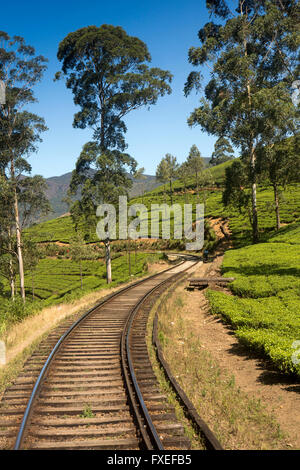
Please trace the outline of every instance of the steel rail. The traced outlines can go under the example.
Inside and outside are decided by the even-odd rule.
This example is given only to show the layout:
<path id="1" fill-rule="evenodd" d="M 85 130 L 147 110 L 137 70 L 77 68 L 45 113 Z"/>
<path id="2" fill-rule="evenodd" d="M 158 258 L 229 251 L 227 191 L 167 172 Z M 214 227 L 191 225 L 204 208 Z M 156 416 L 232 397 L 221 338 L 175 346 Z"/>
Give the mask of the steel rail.
<path id="1" fill-rule="evenodd" d="M 165 359 L 163 352 L 163 349 L 159 340 L 158 333 L 158 312 L 156 311 L 153 324 L 152 343 L 156 350 L 156 355 L 159 362 L 167 379 L 170 383 L 179 400 L 183 406 L 187 413 L 188 418 L 192 421 L 199 433 L 202 434 L 206 442 L 207 448 L 211 450 L 223 450 L 223 448 L 218 440 L 207 424 L 199 415 L 195 407 L 189 399 L 184 391 L 180 386 L 171 371 L 169 365 Z M 176 288 L 177 284 L 171 287 L 171 292 L 173 292 Z M 165 303 L 166 299 L 164 298 L 160 305 Z M 178 283 L 182 283 L 181 279 Z"/>
<path id="2" fill-rule="evenodd" d="M 89 310 L 75 322 L 71 326 L 60 338 L 49 355 L 36 381 L 25 410 L 14 446 L 14 450 L 20 450 L 23 444 L 27 427 L 31 418 L 35 401 L 38 396 L 51 364 L 65 340 L 77 326 L 97 309 L 112 299 L 137 286 L 147 281 L 171 270 L 175 268 L 173 266 L 165 270 L 147 277 L 121 289 L 116 292 L 111 294 L 101 301 L 96 306 Z M 185 262 L 183 261 L 175 266 L 179 266 Z"/>
<path id="3" fill-rule="evenodd" d="M 128 318 L 122 334 L 122 362 L 128 390 L 131 390 L 130 382 L 126 368 L 126 363 L 124 355 L 126 350 L 128 367 L 129 367 L 133 388 L 138 400 L 146 425 L 148 432 L 146 433 L 145 427 L 137 407 L 132 401 L 134 411 L 139 425 L 140 431 L 143 437 L 145 443 L 148 450 L 164 450 L 164 447 L 154 425 L 142 395 L 134 369 L 130 349 L 130 335 L 133 322 L 141 306 L 145 301 L 148 298 L 157 290 L 165 284 L 182 275 L 194 265 L 192 265 L 168 278 L 162 281 L 159 285 L 154 287 L 143 296 L 133 308 Z M 132 389 L 129 394 L 133 396 Z M 199 261 L 197 260 L 195 264 Z"/>

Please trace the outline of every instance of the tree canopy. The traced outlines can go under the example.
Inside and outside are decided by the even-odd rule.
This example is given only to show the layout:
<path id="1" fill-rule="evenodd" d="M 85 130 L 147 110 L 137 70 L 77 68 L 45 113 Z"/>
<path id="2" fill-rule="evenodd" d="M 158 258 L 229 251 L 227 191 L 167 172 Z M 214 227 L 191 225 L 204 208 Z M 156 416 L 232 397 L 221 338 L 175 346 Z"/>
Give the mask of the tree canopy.
<path id="1" fill-rule="evenodd" d="M 61 74 L 66 78 L 66 87 L 72 90 L 75 104 L 80 106 L 80 111 L 74 115 L 73 126 L 79 128 L 93 128 L 93 140 L 85 145 L 78 159 L 71 181 L 71 191 L 75 192 L 79 186 L 83 187 L 81 201 L 75 203 L 73 215 L 93 219 L 92 212 L 96 213 L 96 206 L 102 203 L 117 203 L 116 196 L 125 193 L 132 183 L 125 170 L 134 175 L 137 164 L 133 158 L 125 152 L 127 146 L 125 140 L 126 126 L 123 119 L 128 113 L 141 107 L 154 105 L 159 97 L 171 93 L 170 83 L 172 78 L 170 72 L 155 68 L 150 68 L 147 64 L 152 60 L 146 45 L 137 37 L 129 36 L 122 27 L 104 24 L 100 27 L 94 26 L 84 27 L 67 35 L 60 43 L 57 56 L 62 63 L 62 72 L 57 73 L 56 78 L 60 78 Z M 110 271 L 109 239 L 106 246 L 107 273 Z M 111 276 L 107 274 L 107 280 L 111 282 Z M 90 169 L 95 169 L 92 175 Z"/>
<path id="2" fill-rule="evenodd" d="M 291 100 L 291 87 L 299 72 L 299 6 L 296 0 L 281 1 L 257 0 L 237 0 L 233 2 L 222 0 L 207 0 L 206 4 L 209 12 L 216 21 L 209 22 L 198 32 L 201 47 L 191 47 L 189 51 L 189 62 L 195 66 L 208 66 L 211 72 L 210 80 L 204 88 L 204 96 L 200 101 L 200 105 L 191 114 L 188 120 L 189 126 L 198 125 L 209 134 L 229 138 L 233 144 L 244 156 L 250 169 L 250 177 L 252 192 L 252 212 L 253 242 L 258 241 L 258 225 L 256 195 L 256 187 L 257 171 L 256 166 L 257 150 L 268 142 L 273 143 L 296 133 L 296 118 L 297 110 Z M 192 71 L 187 79 L 184 90 L 187 96 L 194 88 L 197 92 L 203 85 L 204 79 L 200 71 Z"/>

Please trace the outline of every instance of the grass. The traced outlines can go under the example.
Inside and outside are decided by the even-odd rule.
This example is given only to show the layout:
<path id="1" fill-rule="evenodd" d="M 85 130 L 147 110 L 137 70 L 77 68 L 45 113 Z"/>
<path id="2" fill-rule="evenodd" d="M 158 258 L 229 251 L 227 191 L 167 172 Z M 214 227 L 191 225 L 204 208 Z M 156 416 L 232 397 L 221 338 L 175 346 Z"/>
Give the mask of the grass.
<path id="1" fill-rule="evenodd" d="M 34 341 L 28 346 L 18 353 L 9 363 L 4 366 L 0 367 L 0 397 L 3 392 L 13 381 L 21 372 L 27 359 L 28 359 L 37 347 L 43 338 L 39 338 Z"/>
<path id="2" fill-rule="evenodd" d="M 168 294 L 166 301 L 159 306 L 159 333 L 165 357 L 171 368 L 173 374 L 192 402 L 200 415 L 214 432 L 224 449 L 274 449 L 280 447 L 283 435 L 278 424 L 272 415 L 268 414 L 259 400 L 251 398 L 236 386 L 234 376 L 221 369 L 216 361 L 209 352 L 203 349 L 197 333 L 194 326 L 189 319 L 189 308 L 186 291 L 181 286 L 172 294 Z"/>
<path id="3" fill-rule="evenodd" d="M 222 268 L 225 277 L 235 277 L 235 281 L 231 284 L 232 296 L 216 291 L 208 291 L 208 296 L 213 313 L 219 315 L 234 327 L 236 335 L 240 341 L 269 360 L 277 370 L 286 373 L 300 375 L 300 365 L 294 359 L 294 341 L 300 340 L 300 320 L 299 316 L 300 306 L 300 247 L 299 224 L 294 224 L 283 229 L 268 241 L 270 242 L 228 251 L 225 255 Z"/>
<path id="4" fill-rule="evenodd" d="M 91 418 L 95 417 L 95 415 L 92 410 L 91 405 L 87 404 L 86 404 L 84 408 L 82 413 L 80 414 L 80 418 Z"/>

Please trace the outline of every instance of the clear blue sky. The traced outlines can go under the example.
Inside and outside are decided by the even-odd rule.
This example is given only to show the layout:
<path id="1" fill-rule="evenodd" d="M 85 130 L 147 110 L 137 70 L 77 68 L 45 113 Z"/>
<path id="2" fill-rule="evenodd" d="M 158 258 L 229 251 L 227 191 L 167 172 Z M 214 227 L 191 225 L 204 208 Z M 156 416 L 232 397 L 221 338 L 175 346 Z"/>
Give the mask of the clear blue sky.
<path id="1" fill-rule="evenodd" d="M 191 129 L 187 124 L 187 119 L 191 111 L 197 106 L 200 96 L 196 95 L 185 98 L 183 94 L 183 88 L 187 77 L 192 68 L 188 61 L 188 51 L 190 47 L 199 45 L 197 34 L 199 29 L 209 20 L 204 0 L 192 0 L 182 1 L 176 0 L 150 1 L 124 0 L 104 1 L 100 0 L 43 2 L 31 0 L 1 3 L 0 11 L 0 29 L 11 35 L 18 35 L 24 37 L 26 42 L 35 47 L 37 53 L 46 56 L 49 60 L 48 69 L 41 84 L 36 87 L 36 95 L 39 101 L 31 110 L 45 118 L 49 131 L 43 134 L 38 153 L 31 156 L 29 161 L 32 166 L 32 174 L 41 174 L 45 177 L 56 176 L 73 170 L 83 144 L 91 138 L 91 131 L 72 128 L 73 116 L 77 109 L 74 105 L 71 91 L 67 90 L 63 82 L 53 82 L 54 73 L 61 68 L 56 56 L 59 42 L 70 32 L 89 25 L 100 25 L 104 23 L 123 27 L 129 35 L 137 36 L 146 43 L 152 58 L 152 65 L 168 70 L 174 75 L 172 86 L 172 94 L 159 99 L 156 105 L 150 108 L 133 111 L 125 120 L 128 130 L 126 136 L 128 147 L 127 151 L 138 161 L 139 166 L 144 166 L 147 174 L 155 174 L 156 167 L 162 157 L 167 153 L 175 155 L 180 163 L 185 160 L 192 145 L 196 144 L 204 157 L 210 157 L 216 139 L 201 132 L 199 127 Z"/>

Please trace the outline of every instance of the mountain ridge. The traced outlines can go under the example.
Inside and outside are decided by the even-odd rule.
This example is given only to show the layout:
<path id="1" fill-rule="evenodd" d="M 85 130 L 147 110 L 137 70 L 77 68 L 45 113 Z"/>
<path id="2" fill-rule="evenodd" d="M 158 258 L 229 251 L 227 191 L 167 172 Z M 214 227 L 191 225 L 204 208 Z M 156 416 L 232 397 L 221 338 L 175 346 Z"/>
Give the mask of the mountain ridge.
<path id="1" fill-rule="evenodd" d="M 69 211 L 69 207 L 63 200 L 67 195 L 72 175 L 72 171 L 59 176 L 53 176 L 45 179 L 47 186 L 45 193 L 52 207 L 53 211 L 48 214 L 48 216 L 43 219 L 43 221 L 50 220 L 61 216 Z M 138 180 L 134 180 L 132 176 L 128 175 L 133 181 L 133 184 L 129 191 L 129 197 L 136 197 L 140 196 L 145 192 L 157 188 L 161 183 L 152 175 L 144 175 L 145 178 Z"/>

